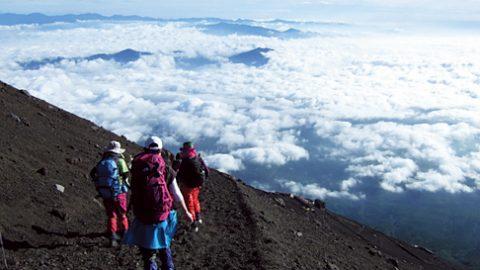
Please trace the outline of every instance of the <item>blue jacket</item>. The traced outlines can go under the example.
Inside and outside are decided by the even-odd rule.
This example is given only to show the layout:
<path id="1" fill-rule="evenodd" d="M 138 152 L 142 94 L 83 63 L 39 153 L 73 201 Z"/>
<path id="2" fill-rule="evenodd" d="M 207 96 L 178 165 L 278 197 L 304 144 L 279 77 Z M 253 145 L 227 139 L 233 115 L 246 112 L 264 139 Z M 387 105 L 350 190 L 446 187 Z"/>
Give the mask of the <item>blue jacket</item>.
<path id="1" fill-rule="evenodd" d="M 96 176 L 94 179 L 96 188 L 103 199 L 109 199 L 114 198 L 120 194 L 124 193 L 128 191 L 128 187 L 126 182 L 121 177 L 119 170 L 119 166 L 118 162 L 120 158 L 113 156 L 106 156 L 96 165 L 95 172 Z"/>

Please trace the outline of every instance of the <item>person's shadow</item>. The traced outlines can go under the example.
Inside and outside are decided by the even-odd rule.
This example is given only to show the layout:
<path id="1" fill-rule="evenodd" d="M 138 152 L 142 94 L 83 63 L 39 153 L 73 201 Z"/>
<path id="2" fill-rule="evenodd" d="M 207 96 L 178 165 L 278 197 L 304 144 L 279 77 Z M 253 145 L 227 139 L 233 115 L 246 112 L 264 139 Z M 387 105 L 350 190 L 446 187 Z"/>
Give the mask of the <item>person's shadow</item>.
<path id="1" fill-rule="evenodd" d="M 27 241 L 16 241 L 3 237 L 3 247 L 8 250 L 16 251 L 21 249 L 40 248 L 54 249 L 55 248 L 76 245 L 88 247 L 89 246 L 95 245 L 98 243 L 73 243 L 75 244 L 65 242 L 63 243 L 58 243 L 46 244 L 34 245 Z M 38 234 L 53 236 L 57 236 L 62 237 L 67 239 L 80 238 L 87 238 L 92 239 L 102 237 L 107 237 L 106 233 L 98 233 L 98 232 L 82 234 L 78 232 L 69 232 L 65 233 L 53 232 L 47 230 L 41 227 L 36 225 L 32 225 L 32 229 Z"/>

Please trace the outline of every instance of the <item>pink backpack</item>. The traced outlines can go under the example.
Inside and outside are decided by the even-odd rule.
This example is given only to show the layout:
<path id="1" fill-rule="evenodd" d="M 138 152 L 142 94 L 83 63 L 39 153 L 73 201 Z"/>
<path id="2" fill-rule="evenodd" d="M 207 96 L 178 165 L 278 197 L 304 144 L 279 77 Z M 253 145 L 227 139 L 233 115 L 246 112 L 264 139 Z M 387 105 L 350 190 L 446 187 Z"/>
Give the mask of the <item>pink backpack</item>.
<path id="1" fill-rule="evenodd" d="M 173 200 L 168 189 L 166 181 L 166 166 L 162 156 L 158 153 L 150 153 L 146 152 L 136 156 L 132 162 L 132 167 L 131 200 L 134 214 L 142 223 L 147 224 L 159 223 L 160 222 L 167 219 L 173 204 Z"/>

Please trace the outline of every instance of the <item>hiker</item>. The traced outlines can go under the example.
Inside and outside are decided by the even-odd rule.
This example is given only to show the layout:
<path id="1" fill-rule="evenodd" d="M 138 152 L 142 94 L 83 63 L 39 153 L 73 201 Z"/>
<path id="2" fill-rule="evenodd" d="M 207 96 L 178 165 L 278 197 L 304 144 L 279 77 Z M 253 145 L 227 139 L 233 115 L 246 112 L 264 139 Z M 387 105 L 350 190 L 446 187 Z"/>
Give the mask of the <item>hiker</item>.
<path id="1" fill-rule="evenodd" d="M 107 232 L 110 237 L 112 247 L 118 246 L 118 241 L 128 228 L 129 224 L 127 216 L 127 203 L 128 181 L 129 170 L 124 158 L 123 154 L 126 150 L 121 148 L 121 144 L 116 141 L 111 141 L 104 149 L 101 161 L 92 169 L 90 173 L 100 197 L 102 198 L 108 219 L 107 220 Z"/>
<path id="2" fill-rule="evenodd" d="M 129 245 L 135 245 L 139 247 L 144 265 L 144 269 L 150 270 L 154 270 L 158 269 L 156 261 L 157 253 L 162 263 L 161 270 L 173 270 L 174 266 L 170 246 L 171 241 L 175 233 L 177 222 L 177 213 L 173 207 L 173 202 L 176 201 L 180 203 L 189 221 L 193 223 L 193 218 L 188 210 L 175 178 L 175 174 L 173 170 L 164 160 L 161 155 L 162 149 L 162 142 L 160 138 L 153 136 L 146 140 L 144 151 L 136 156 L 132 161 L 131 201 L 135 218 L 130 228 L 127 232 L 124 238 L 124 242 Z"/>
<path id="3" fill-rule="evenodd" d="M 191 227 L 196 231 L 198 231 L 198 225 L 203 223 L 201 216 L 201 208 L 199 198 L 200 191 L 203 184 L 209 174 L 209 170 L 206 164 L 200 155 L 196 151 L 192 142 L 185 142 L 177 155 L 176 163 L 175 165 L 178 170 L 177 177 L 181 186 L 181 190 L 186 202 L 188 209 L 193 216 L 194 220 Z"/>

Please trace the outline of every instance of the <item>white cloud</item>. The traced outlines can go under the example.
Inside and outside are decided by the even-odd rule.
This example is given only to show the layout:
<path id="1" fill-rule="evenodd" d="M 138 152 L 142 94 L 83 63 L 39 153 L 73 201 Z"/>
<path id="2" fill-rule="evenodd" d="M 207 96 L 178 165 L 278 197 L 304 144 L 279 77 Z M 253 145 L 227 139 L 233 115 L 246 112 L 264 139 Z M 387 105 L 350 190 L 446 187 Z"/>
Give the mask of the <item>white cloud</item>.
<path id="1" fill-rule="evenodd" d="M 37 96 L 135 140 L 140 140 L 147 134 L 157 134 L 163 137 L 168 147 L 175 149 L 184 138 L 204 142 L 200 147 L 212 154 L 207 157 L 208 162 L 226 171 L 247 169 L 248 164 L 275 166 L 298 164 L 305 160 L 311 162 L 320 157 L 348 164 L 344 176 L 338 177 L 339 191 L 332 191 L 315 184 L 302 184 L 286 180 L 284 187 L 312 197 L 352 197 L 351 187 L 360 190 L 365 181 L 377 181 L 379 187 L 392 192 L 410 190 L 468 192 L 480 188 L 480 74 L 479 37 L 456 35 L 407 36 L 389 33 L 351 34 L 348 29 L 336 36 L 286 40 L 251 36 L 209 36 L 184 23 L 153 24 L 147 23 L 79 23 L 28 27 L 0 28 L 0 79 L 21 88 L 28 89 Z M 16 62 L 60 56 L 75 57 L 116 52 L 127 48 L 154 53 L 126 65 L 102 60 L 76 62 L 65 60 L 56 65 L 47 65 L 38 70 L 22 70 Z M 228 56 L 258 47 L 267 47 L 275 50 L 266 54 L 272 59 L 265 67 L 257 68 L 228 62 Z M 190 56 L 205 56 L 219 62 L 219 66 L 190 70 L 176 69 L 174 58 L 178 49 Z"/>
<path id="2" fill-rule="evenodd" d="M 224 172 L 233 171 L 237 171 L 243 169 L 244 167 L 241 160 L 236 158 L 231 155 L 227 154 L 211 154 L 213 155 L 208 155 L 206 158 L 206 163 L 207 161 L 209 167 L 213 167 L 218 169 L 219 170 Z"/>
<path id="3" fill-rule="evenodd" d="M 355 187 L 358 183 L 359 185 L 359 181 L 353 178 L 348 178 L 350 179 L 344 180 L 342 181 L 340 186 L 342 191 L 348 191 L 353 187 Z"/>
<path id="4" fill-rule="evenodd" d="M 278 182 L 282 188 L 286 189 L 291 192 L 295 194 L 300 195 L 312 199 L 324 199 L 329 197 L 336 198 L 344 198 L 354 200 L 364 199 L 366 197 L 363 194 L 357 195 L 349 192 L 348 187 L 350 185 L 355 185 L 354 180 L 347 180 L 341 182 L 342 189 L 339 191 L 333 191 L 320 186 L 320 185 L 315 183 L 311 184 L 303 184 L 297 181 L 278 180 Z"/>
<path id="5" fill-rule="evenodd" d="M 283 143 L 271 142 L 266 145 L 258 146 L 259 147 L 243 148 L 239 149 L 232 152 L 233 156 L 237 156 L 243 160 L 247 160 L 251 162 L 270 165 L 283 165 L 290 161 L 293 161 L 308 158 L 308 152 L 304 148 L 296 146 L 297 145 L 287 143 Z"/>

